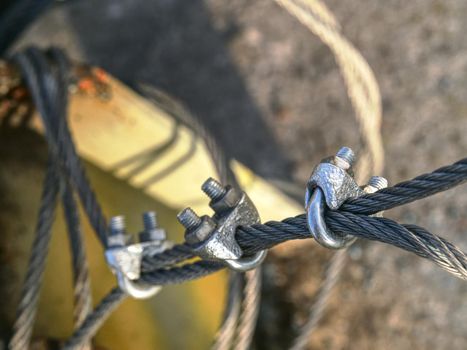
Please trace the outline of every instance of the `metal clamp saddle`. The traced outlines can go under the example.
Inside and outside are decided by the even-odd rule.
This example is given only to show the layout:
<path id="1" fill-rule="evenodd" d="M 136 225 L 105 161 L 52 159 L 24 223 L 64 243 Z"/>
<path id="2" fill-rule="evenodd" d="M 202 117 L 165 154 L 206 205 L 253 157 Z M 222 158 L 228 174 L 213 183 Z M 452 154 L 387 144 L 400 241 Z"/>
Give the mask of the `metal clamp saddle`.
<path id="1" fill-rule="evenodd" d="M 110 234 L 108 238 L 108 247 L 105 252 L 107 262 L 116 276 L 118 284 L 121 290 L 127 294 L 137 299 L 146 299 L 152 297 L 160 291 L 161 287 L 142 283 L 136 280 L 140 279 L 141 263 L 144 251 L 150 250 L 152 254 L 157 254 L 173 246 L 166 239 L 165 231 L 157 226 L 156 216 L 154 212 L 147 212 L 143 214 L 144 230 L 139 235 L 139 243 L 130 243 L 131 237 L 125 233 L 125 225 L 123 216 L 112 217 L 109 226 Z"/>
<path id="2" fill-rule="evenodd" d="M 243 256 L 243 252 L 235 238 L 235 233 L 238 226 L 247 226 L 260 223 L 260 217 L 253 203 L 245 193 L 230 186 L 224 187 L 214 179 L 210 178 L 202 185 L 202 189 L 211 199 L 209 206 L 213 209 L 215 213 L 212 217 L 206 216 L 199 217 L 191 208 L 187 208 L 178 214 L 178 219 L 182 225 L 186 228 L 185 237 L 186 242 L 192 247 L 194 253 L 204 259 L 223 261 L 231 268 L 238 271 L 246 271 L 255 268 L 262 263 L 267 253 L 266 249 L 251 256 Z"/>
<path id="3" fill-rule="evenodd" d="M 384 177 L 374 176 L 370 179 L 368 184 L 362 190 L 354 180 L 352 166 L 355 160 L 354 152 L 349 147 L 342 147 L 334 157 L 324 159 L 314 170 L 307 184 L 305 199 L 305 205 L 308 227 L 315 240 L 325 247 L 333 249 L 338 249 L 343 248 L 351 244 L 355 241 L 355 237 L 339 234 L 332 231 L 328 228 L 324 220 L 324 213 L 326 206 L 330 209 L 335 210 L 339 208 L 347 199 L 358 197 L 365 193 L 372 193 L 387 186 L 387 181 Z"/>

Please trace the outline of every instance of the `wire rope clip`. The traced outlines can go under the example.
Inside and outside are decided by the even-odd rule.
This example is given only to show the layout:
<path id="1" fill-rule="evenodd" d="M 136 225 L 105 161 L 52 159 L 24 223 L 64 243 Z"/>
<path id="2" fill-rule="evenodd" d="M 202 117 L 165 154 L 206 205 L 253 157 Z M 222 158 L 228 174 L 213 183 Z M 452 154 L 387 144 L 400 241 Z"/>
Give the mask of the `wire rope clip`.
<path id="1" fill-rule="evenodd" d="M 355 198 L 367 193 L 372 193 L 387 186 L 387 179 L 377 176 L 372 177 L 367 185 L 362 189 L 356 182 L 353 176 L 352 166 L 355 161 L 355 156 L 353 151 L 347 147 L 342 147 L 335 156 L 324 159 L 314 170 L 307 184 L 305 199 L 305 206 L 307 219 L 307 223 L 309 230 L 316 241 L 327 248 L 336 249 L 340 249 L 350 245 L 354 242 L 356 238 L 352 236 L 339 234 L 332 231 L 328 228 L 324 220 L 324 211 L 328 208 L 332 210 L 337 210 L 348 198 Z"/>
<path id="2" fill-rule="evenodd" d="M 150 251 L 152 255 L 159 253 L 171 247 L 171 243 L 167 241 L 165 231 L 157 226 L 156 216 L 155 212 L 147 212 L 143 214 L 144 230 L 139 235 L 139 243 L 131 243 L 131 236 L 125 233 L 125 228 L 124 217 L 120 216 L 112 217 L 109 225 L 108 247 L 105 252 L 105 256 L 108 264 L 116 276 L 118 284 L 121 290 L 130 296 L 137 299 L 146 299 L 155 295 L 160 291 L 161 287 L 142 283 L 139 280 L 141 272 L 141 263 L 145 252 Z"/>
<path id="3" fill-rule="evenodd" d="M 248 226 L 260 223 L 260 218 L 256 208 L 250 199 L 245 193 L 230 186 L 224 187 L 214 179 L 210 178 L 202 185 L 202 190 L 208 195 L 211 200 L 209 204 L 214 211 L 214 215 L 210 217 L 206 215 L 199 217 L 191 208 L 187 208 L 178 214 L 178 219 L 182 225 L 186 228 L 185 237 L 186 242 L 190 245 L 194 253 L 204 259 L 211 260 L 222 261 L 231 268 L 238 271 L 245 271 L 253 269 L 260 265 L 265 259 L 267 251 L 263 250 L 251 256 L 243 256 L 243 252 L 235 238 L 235 233 L 238 226 Z"/>

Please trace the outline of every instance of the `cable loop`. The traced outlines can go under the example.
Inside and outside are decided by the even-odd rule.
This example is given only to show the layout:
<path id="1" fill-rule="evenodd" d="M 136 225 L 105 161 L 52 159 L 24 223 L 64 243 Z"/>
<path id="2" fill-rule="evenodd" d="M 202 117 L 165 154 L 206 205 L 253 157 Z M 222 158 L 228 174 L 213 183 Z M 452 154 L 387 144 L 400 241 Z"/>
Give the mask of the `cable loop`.
<path id="1" fill-rule="evenodd" d="M 363 189 L 358 186 L 353 176 L 352 166 L 355 161 L 355 155 L 351 148 L 346 147 L 342 147 L 335 156 L 324 159 L 314 170 L 307 184 L 305 199 L 305 205 L 308 229 L 316 241 L 327 248 L 334 249 L 342 249 L 352 244 L 356 238 L 351 235 L 344 235 L 334 232 L 328 228 L 324 219 L 326 207 L 332 210 L 337 210 L 347 200 L 351 198 L 357 198 L 365 193 L 370 193 L 382 188 L 387 187 L 387 181 L 384 177 L 373 176 L 370 181 Z"/>
<path id="2" fill-rule="evenodd" d="M 307 184 L 305 196 L 305 205 L 308 229 L 316 241 L 325 247 L 332 249 L 341 249 L 347 247 L 355 241 L 355 237 L 347 235 L 343 235 L 337 234 L 328 228 L 324 220 L 324 214 L 326 206 L 334 210 L 338 209 L 343 202 L 349 198 L 354 198 L 360 196 L 363 192 L 353 178 L 352 166 L 355 160 L 354 152 L 349 147 L 344 147 L 339 150 L 335 156 L 323 160 L 314 170 Z"/>

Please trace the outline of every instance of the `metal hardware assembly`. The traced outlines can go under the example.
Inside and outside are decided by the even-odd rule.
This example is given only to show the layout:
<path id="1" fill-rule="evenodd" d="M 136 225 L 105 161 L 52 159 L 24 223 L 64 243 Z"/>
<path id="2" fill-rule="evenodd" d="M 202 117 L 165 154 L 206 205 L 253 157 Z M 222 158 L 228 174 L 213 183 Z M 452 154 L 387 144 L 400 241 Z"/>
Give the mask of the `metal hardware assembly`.
<path id="1" fill-rule="evenodd" d="M 178 216 L 179 221 L 186 229 L 185 238 L 187 243 L 191 245 L 193 252 L 202 258 L 210 260 L 219 260 L 225 262 L 230 268 L 240 271 L 246 271 L 255 268 L 263 261 L 266 256 L 266 251 L 261 251 L 252 256 L 242 256 L 243 253 L 235 238 L 235 233 L 238 226 L 247 226 L 260 223 L 259 215 L 253 203 L 245 193 L 230 186 L 224 187 L 214 179 L 210 178 L 202 185 L 202 190 L 211 198 L 210 207 L 214 210 L 215 214 L 211 217 L 207 216 L 200 217 L 190 208 L 184 209 Z"/>
<path id="2" fill-rule="evenodd" d="M 315 240 L 325 247 L 333 249 L 338 249 L 343 248 L 354 242 L 355 238 L 347 235 L 345 236 L 335 233 L 327 228 L 324 219 L 324 215 L 325 205 L 332 210 L 338 209 L 347 199 L 358 197 L 365 193 L 371 193 L 387 186 L 387 180 L 379 176 L 372 177 L 368 185 L 362 190 L 355 181 L 353 177 L 352 166 L 355 160 L 354 152 L 349 147 L 344 147 L 339 150 L 335 156 L 323 160 L 314 170 L 307 184 L 305 199 L 305 205 L 307 217 L 307 224 L 309 229 Z"/>
<path id="3" fill-rule="evenodd" d="M 140 243 L 130 243 L 130 236 L 125 233 L 124 217 L 120 216 L 112 217 L 109 225 L 110 234 L 108 240 L 108 248 L 105 252 L 106 259 L 113 272 L 116 274 L 119 287 L 127 294 L 137 299 L 146 299 L 151 297 L 158 293 L 161 288 L 160 286 L 147 285 L 137 281 L 140 276 L 142 258 L 144 250 L 150 250 L 151 254 L 160 253 L 172 245 L 165 240 L 165 231 L 157 226 L 156 216 L 154 212 L 147 212 L 143 214 L 144 230 L 139 235 Z"/>

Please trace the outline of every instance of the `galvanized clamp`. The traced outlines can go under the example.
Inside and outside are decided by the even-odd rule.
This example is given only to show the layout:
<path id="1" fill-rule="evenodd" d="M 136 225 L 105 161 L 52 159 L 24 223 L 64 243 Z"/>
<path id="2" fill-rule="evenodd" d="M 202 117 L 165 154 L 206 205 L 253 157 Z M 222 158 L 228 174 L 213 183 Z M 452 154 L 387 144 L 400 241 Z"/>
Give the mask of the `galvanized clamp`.
<path id="1" fill-rule="evenodd" d="M 253 203 L 245 193 L 230 186 L 224 187 L 214 179 L 210 178 L 202 185 L 202 190 L 211 198 L 210 206 L 216 212 L 212 217 L 206 216 L 199 217 L 191 208 L 187 208 L 178 214 L 178 218 L 181 224 L 186 228 L 185 237 L 186 242 L 192 247 L 194 253 L 204 259 L 222 261 L 231 268 L 238 271 L 246 271 L 255 268 L 262 263 L 267 253 L 266 249 L 251 256 L 243 256 L 243 252 L 235 238 L 235 233 L 238 226 L 247 226 L 260 223 L 260 217 Z"/>
<path id="2" fill-rule="evenodd" d="M 132 297 L 138 299 L 146 299 L 152 297 L 160 291 L 161 287 L 152 285 L 144 284 L 138 281 L 141 271 L 141 262 L 145 251 L 150 251 L 152 255 L 159 253 L 171 247 L 173 243 L 166 241 L 165 231 L 161 228 L 157 227 L 156 214 L 153 212 L 147 212 L 143 214 L 144 230 L 139 235 L 139 243 L 131 243 L 131 236 L 125 233 L 125 229 L 124 216 L 111 217 L 109 227 L 110 233 L 108 237 L 108 247 L 105 252 L 107 262 L 116 276 L 118 284 L 121 290 Z"/>
<path id="3" fill-rule="evenodd" d="M 324 212 L 327 207 L 333 210 L 338 209 L 347 199 L 358 197 L 365 193 L 371 193 L 383 188 L 387 187 L 388 183 L 385 178 L 378 176 L 373 176 L 362 190 L 355 181 L 353 175 L 352 166 L 355 160 L 354 152 L 349 147 L 343 147 L 337 152 L 335 156 L 323 160 L 314 170 L 307 184 L 305 199 L 305 205 L 308 227 L 315 240 L 325 247 L 333 249 L 338 249 L 343 248 L 351 244 L 355 241 L 355 237 L 339 234 L 332 231 L 327 227 L 324 218 Z"/>

